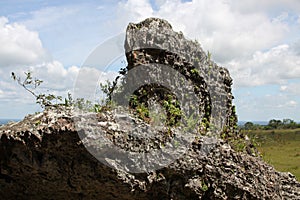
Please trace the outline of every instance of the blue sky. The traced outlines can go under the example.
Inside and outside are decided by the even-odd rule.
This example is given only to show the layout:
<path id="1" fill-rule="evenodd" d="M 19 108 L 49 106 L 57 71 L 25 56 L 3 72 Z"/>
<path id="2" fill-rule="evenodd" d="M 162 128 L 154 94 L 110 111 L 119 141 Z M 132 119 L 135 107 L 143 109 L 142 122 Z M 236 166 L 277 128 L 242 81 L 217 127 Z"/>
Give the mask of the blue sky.
<path id="1" fill-rule="evenodd" d="M 21 74 L 25 71 L 29 70 L 40 79 L 44 80 L 42 91 L 63 95 L 72 90 L 80 68 L 94 49 L 108 39 L 125 31 L 128 22 L 138 22 L 148 17 L 160 17 L 168 20 L 176 31 L 182 31 L 189 39 L 197 39 L 205 51 L 210 51 L 214 60 L 219 64 L 229 69 L 234 80 L 233 91 L 237 108 L 239 119 L 243 121 L 266 121 L 273 118 L 291 118 L 300 122 L 300 1 L 294 0 L 202 0 L 181 1 L 177 0 L 101 0 L 48 1 L 26 0 L 1 0 L 0 5 L 0 118 L 22 118 L 27 114 L 41 110 L 34 102 L 34 98 L 11 80 L 10 75 L 12 71 Z M 113 73 L 107 72 L 102 74 L 103 79 L 109 79 L 113 78 Z"/>

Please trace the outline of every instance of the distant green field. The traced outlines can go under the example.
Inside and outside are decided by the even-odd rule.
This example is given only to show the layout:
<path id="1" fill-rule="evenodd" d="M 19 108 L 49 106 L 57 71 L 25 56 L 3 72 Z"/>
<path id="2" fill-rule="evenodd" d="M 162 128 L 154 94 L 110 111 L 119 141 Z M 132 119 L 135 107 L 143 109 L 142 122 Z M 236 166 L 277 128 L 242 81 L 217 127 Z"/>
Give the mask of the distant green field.
<path id="1" fill-rule="evenodd" d="M 274 166 L 274 168 L 280 171 L 285 172 L 290 172 L 296 176 L 298 181 L 300 181 L 300 129 L 296 129 L 292 130 L 255 130 L 245 131 L 249 137 L 257 136 L 256 140 L 259 144 L 258 149 L 261 153 L 265 161 L 270 164 Z"/>

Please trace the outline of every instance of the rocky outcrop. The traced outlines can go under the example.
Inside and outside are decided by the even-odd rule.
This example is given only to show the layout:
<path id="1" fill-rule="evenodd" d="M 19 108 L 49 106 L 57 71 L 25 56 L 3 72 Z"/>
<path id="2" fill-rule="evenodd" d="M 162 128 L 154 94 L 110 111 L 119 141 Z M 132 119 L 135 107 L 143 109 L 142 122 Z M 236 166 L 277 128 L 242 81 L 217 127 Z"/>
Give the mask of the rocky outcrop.
<path id="1" fill-rule="evenodd" d="M 146 96 L 139 87 L 136 93 L 141 101 L 147 102 L 149 96 L 164 91 L 171 95 L 175 91 L 185 94 L 191 92 L 196 94 L 196 108 L 199 112 L 199 116 L 206 119 L 207 126 L 203 134 L 195 133 L 187 146 L 183 145 L 186 138 L 179 135 L 185 135 L 184 130 L 173 127 L 154 126 L 130 113 L 124 113 L 123 107 L 115 109 L 102 109 L 100 113 L 78 112 L 72 108 L 61 106 L 47 108 L 44 112 L 28 116 L 20 122 L 8 124 L 0 127 L 0 199 L 158 199 L 171 199 L 175 200 L 192 199 L 300 199 L 300 184 L 292 174 L 278 172 L 260 158 L 244 152 L 236 152 L 227 141 L 220 137 L 219 133 L 236 133 L 234 127 L 236 117 L 233 111 L 231 88 L 232 81 L 227 70 L 214 64 L 196 42 L 189 41 L 180 33 L 172 31 L 171 25 L 164 20 L 152 18 L 138 24 L 130 24 L 127 29 L 125 44 L 128 67 L 121 72 L 127 84 L 139 82 L 143 73 L 158 82 L 145 86 Z M 169 90 L 152 90 L 159 82 Z M 192 104 L 188 102 L 179 108 L 189 111 Z M 212 127 L 222 127 L 216 132 L 212 131 Z M 177 78 L 183 78 L 186 85 L 182 84 Z M 148 64 L 158 70 L 153 72 Z M 141 66 L 147 66 L 142 70 L 136 70 Z M 210 132 L 216 133 L 212 138 Z M 150 154 L 156 151 L 160 154 Z M 162 94 L 162 100 L 166 97 Z"/>
<path id="2" fill-rule="evenodd" d="M 215 147 L 207 154 L 203 152 L 203 138 L 194 142 L 191 148 L 184 155 L 168 166 L 151 172 L 134 174 L 123 171 L 121 167 L 111 168 L 96 159 L 86 149 L 78 135 L 74 123 L 74 115 L 67 109 L 61 109 L 47 110 L 42 113 L 28 116 L 21 122 L 13 123 L 0 127 L 0 195 L 2 199 L 141 199 L 278 199 L 299 199 L 300 193 L 300 184 L 292 174 L 277 172 L 274 168 L 263 162 L 261 158 L 234 151 L 230 146 L 222 140 L 218 140 Z M 110 127 L 117 127 L 117 123 L 113 119 L 118 115 L 108 111 L 100 114 L 92 113 L 86 115 L 93 119 L 95 123 L 92 127 L 100 129 L 103 124 L 99 123 L 105 118 Z"/>
<path id="3" fill-rule="evenodd" d="M 174 90 L 181 90 L 177 93 L 187 94 L 188 85 L 193 85 L 193 92 L 197 95 L 199 103 L 200 116 L 207 121 L 209 125 L 222 129 L 225 127 L 232 128 L 236 120 L 232 101 L 233 97 L 231 91 L 232 80 L 227 69 L 219 66 L 210 59 L 211 55 L 204 52 L 198 42 L 186 39 L 181 32 L 174 32 L 171 25 L 165 20 L 154 18 L 149 18 L 137 24 L 130 23 L 127 28 L 126 34 L 125 45 L 126 54 L 128 65 L 124 72 L 125 73 L 139 66 L 143 65 L 150 66 L 157 69 L 160 68 L 164 71 L 173 69 L 179 72 L 187 80 L 182 83 L 180 81 L 181 77 L 167 76 L 160 78 L 170 82 L 168 85 L 174 86 Z M 140 73 L 132 77 L 134 83 L 140 79 Z M 157 76 L 163 72 L 160 71 L 153 76 Z M 150 93 L 150 97 L 154 95 Z"/>

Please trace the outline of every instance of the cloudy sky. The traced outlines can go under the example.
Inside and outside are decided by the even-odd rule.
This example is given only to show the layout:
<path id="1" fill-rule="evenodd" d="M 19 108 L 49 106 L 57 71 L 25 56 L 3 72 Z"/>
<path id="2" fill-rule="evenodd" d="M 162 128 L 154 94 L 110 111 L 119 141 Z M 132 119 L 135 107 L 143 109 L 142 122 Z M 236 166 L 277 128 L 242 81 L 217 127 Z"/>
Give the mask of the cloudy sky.
<path id="1" fill-rule="evenodd" d="M 273 118 L 290 118 L 300 122 L 300 0 L 166 0 L 68 0 L 53 0 L 49 1 L 39 0 L 0 0 L 0 118 L 22 118 L 27 114 L 41 110 L 35 103 L 35 98 L 11 80 L 10 73 L 13 71 L 20 75 L 29 70 L 37 77 L 43 80 L 42 91 L 62 95 L 73 90 L 77 75 L 82 65 L 97 46 L 124 31 L 129 22 L 138 22 L 150 16 L 166 18 L 176 31 L 181 31 L 190 39 L 197 39 L 204 50 L 212 52 L 212 59 L 219 64 L 228 68 L 234 80 L 233 91 L 237 108 L 239 119 L 243 121 L 253 120 L 258 121 L 266 121 Z M 111 72 L 102 72 L 102 77 L 112 77 Z"/>

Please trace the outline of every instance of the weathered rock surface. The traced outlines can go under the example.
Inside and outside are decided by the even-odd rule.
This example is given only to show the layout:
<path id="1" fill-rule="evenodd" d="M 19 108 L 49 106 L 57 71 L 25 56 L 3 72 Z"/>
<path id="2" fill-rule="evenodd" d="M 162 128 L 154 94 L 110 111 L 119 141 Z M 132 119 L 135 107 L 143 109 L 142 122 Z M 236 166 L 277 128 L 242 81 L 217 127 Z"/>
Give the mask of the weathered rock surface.
<path id="1" fill-rule="evenodd" d="M 212 142 L 204 135 L 197 135 L 187 149 L 171 163 L 156 170 L 139 173 L 129 173 L 127 169 L 133 163 L 138 161 L 138 157 L 130 157 L 127 165 L 122 165 L 118 159 L 112 160 L 114 152 L 102 150 L 97 160 L 87 149 L 87 145 L 97 149 L 100 135 L 129 152 L 145 152 L 163 148 L 174 135 L 166 135 L 164 127 L 153 131 L 147 123 L 128 115 L 109 110 L 98 113 L 76 113 L 73 109 L 64 107 L 56 108 L 47 108 L 44 112 L 33 115 L 29 115 L 21 122 L 8 124 L 0 127 L 0 199 L 161 199 L 171 199 L 175 200 L 192 199 L 300 199 L 300 184 L 292 174 L 278 172 L 259 158 L 246 153 L 234 151 L 226 141 L 216 138 Z M 198 87 L 195 91 L 199 98 L 199 108 L 212 124 L 225 126 L 234 131 L 235 116 L 232 108 L 231 79 L 227 70 L 218 66 L 208 58 L 197 43 L 186 40 L 182 34 L 173 32 L 170 24 L 163 20 L 152 18 L 138 24 L 130 24 L 127 30 L 127 37 L 125 43 L 128 66 L 124 72 L 125 76 L 135 67 L 140 64 L 163 64 L 177 70 L 185 76 L 187 80 Z M 156 133 L 153 138 L 149 138 L 144 135 L 149 130 Z M 132 125 L 134 125 L 135 137 L 131 137 Z M 207 106 L 214 104 L 215 113 Z M 219 114 L 224 121 L 214 120 Z M 190 72 L 197 70 L 195 74 Z M 175 136 L 181 133 L 175 132 Z M 224 101 L 213 101 L 217 99 Z M 149 159 L 154 161 L 155 157 Z"/>
<path id="2" fill-rule="evenodd" d="M 164 72 L 169 68 L 176 70 L 188 80 L 194 87 L 194 93 L 199 97 L 199 107 L 201 116 L 206 119 L 212 125 L 221 129 L 224 127 L 232 127 L 236 119 L 233 109 L 232 101 L 233 97 L 231 91 L 232 80 L 227 69 L 219 66 L 210 59 L 210 55 L 206 55 L 198 42 L 186 39 L 181 32 L 178 33 L 173 30 L 171 25 L 165 20 L 157 18 L 149 18 L 137 24 L 130 23 L 127 28 L 125 43 L 125 48 L 128 65 L 125 72 L 130 72 L 130 70 L 142 65 L 149 65 L 156 68 L 162 67 Z M 182 89 L 181 93 L 186 94 L 187 83 L 182 83 L 186 86 L 184 88 L 180 82 L 180 78 L 174 77 L 169 77 L 168 80 L 175 89 Z M 141 78 L 138 73 L 132 82 L 137 82 Z M 157 72 L 156 76 L 161 73 Z M 174 79 L 176 80 L 174 84 Z"/>
<path id="3" fill-rule="evenodd" d="M 68 110 L 53 110 L 49 109 L 40 114 L 27 116 L 23 121 L 10 124 L 0 127 L 0 193 L 1 199 L 175 199 L 300 199 L 300 184 L 292 174 L 278 172 L 272 167 L 263 162 L 261 158 L 234 151 L 231 147 L 222 140 L 218 140 L 215 147 L 208 153 L 203 153 L 203 137 L 195 141 L 191 149 L 173 163 L 166 167 L 149 173 L 130 174 L 121 170 L 113 169 L 95 159 L 85 148 L 77 134 L 73 120 L 75 116 Z M 103 117 L 113 128 L 118 125 L 113 119 L 116 114 L 109 112 L 99 114 L 89 113 L 88 116 L 98 122 L 91 126 L 100 129 L 103 123 L 99 127 L 99 122 L 103 122 Z M 127 129 L 123 125 L 122 129 Z"/>

